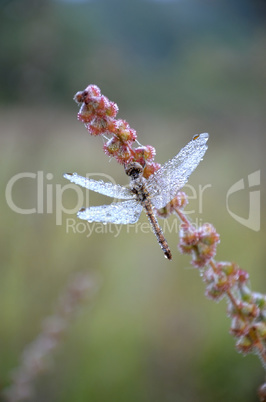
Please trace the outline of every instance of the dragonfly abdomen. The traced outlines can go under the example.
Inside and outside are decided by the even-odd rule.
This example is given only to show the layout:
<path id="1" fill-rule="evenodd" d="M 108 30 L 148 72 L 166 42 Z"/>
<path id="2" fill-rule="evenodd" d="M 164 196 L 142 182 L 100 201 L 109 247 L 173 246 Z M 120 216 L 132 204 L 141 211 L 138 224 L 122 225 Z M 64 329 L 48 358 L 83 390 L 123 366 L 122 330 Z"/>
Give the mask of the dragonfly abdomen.
<path id="1" fill-rule="evenodd" d="M 155 216 L 151 203 L 147 198 L 142 204 L 145 209 L 146 213 L 151 224 L 155 235 L 157 239 L 157 240 L 161 247 L 164 253 L 166 258 L 170 260 L 172 259 L 172 255 L 169 247 L 165 237 L 161 228 Z"/>

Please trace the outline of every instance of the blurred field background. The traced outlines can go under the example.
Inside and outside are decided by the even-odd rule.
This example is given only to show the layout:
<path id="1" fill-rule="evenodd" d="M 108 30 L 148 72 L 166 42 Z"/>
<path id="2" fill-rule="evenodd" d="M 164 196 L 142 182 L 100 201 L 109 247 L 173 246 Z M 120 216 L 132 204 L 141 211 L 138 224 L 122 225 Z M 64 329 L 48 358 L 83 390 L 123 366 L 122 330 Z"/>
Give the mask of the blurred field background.
<path id="1" fill-rule="evenodd" d="M 118 117 L 126 120 L 137 130 L 140 143 L 153 145 L 157 151 L 156 161 L 162 163 L 176 154 L 196 133 L 210 132 L 209 147 L 204 159 L 189 181 L 198 194 L 199 186 L 211 185 L 204 193 L 201 212 L 198 199 L 192 200 L 188 208 L 196 211 L 190 219 L 211 222 L 221 235 L 217 258 L 236 262 L 250 273 L 252 289 L 265 293 L 265 158 L 266 8 L 263 0 L 221 1 L 194 0 L 76 1 L 7 0 L 1 2 L 0 19 L 1 46 L 0 59 L 1 79 L 0 102 L 1 205 L 0 354 L 0 389 L 10 386 L 12 370 L 19 365 L 23 351 L 40 333 L 44 318 L 52 314 L 59 298 L 74 273 L 90 274 L 99 285 L 92 304 L 89 298 L 78 307 L 78 312 L 53 355 L 50 369 L 35 380 L 33 401 L 121 402 L 256 401 L 256 390 L 263 380 L 263 370 L 259 359 L 252 355 L 244 357 L 235 351 L 235 342 L 230 335 L 225 301 L 216 304 L 206 298 L 199 273 L 189 265 L 189 257 L 178 254 L 178 233 L 165 233 L 173 253 L 173 262 L 166 261 L 152 233 L 123 229 L 117 238 L 111 233 L 75 233 L 67 228 L 67 218 L 75 218 L 75 214 L 62 214 L 62 224 L 57 226 L 59 191 L 67 183 L 61 174 L 68 172 L 108 174 L 119 184 L 128 184 L 123 169 L 103 154 L 101 139 L 90 137 L 81 123 L 76 120 L 77 107 L 72 100 L 75 93 L 92 83 L 98 85 L 106 96 L 117 103 L 120 109 Z M 259 170 L 261 174 L 261 198 L 260 231 L 255 231 L 235 221 L 226 209 L 226 193 L 233 184 L 243 178 L 246 188 L 230 197 L 230 210 L 247 219 L 249 212 L 248 175 Z M 12 199 L 19 208 L 37 208 L 38 194 L 44 205 L 44 213 L 22 214 L 14 212 L 5 196 L 6 185 L 14 175 L 26 172 L 33 174 L 43 171 L 44 179 L 37 192 L 37 178 L 23 178 L 13 185 Z M 64 208 L 75 208 L 77 200 L 74 190 L 66 190 L 63 195 Z M 91 205 L 109 202 L 106 197 L 90 194 Z M 52 213 L 47 213 L 47 190 L 53 199 Z"/>

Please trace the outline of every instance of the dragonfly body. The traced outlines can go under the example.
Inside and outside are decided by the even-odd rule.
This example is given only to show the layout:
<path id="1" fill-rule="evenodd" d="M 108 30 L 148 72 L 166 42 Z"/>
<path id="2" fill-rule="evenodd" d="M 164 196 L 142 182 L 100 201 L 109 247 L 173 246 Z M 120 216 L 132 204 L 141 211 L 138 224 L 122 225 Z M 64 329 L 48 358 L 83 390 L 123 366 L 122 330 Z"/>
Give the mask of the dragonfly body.
<path id="1" fill-rule="evenodd" d="M 172 255 L 162 230 L 155 215 L 151 200 L 150 194 L 146 187 L 145 180 L 142 175 L 143 174 L 143 170 L 142 166 L 138 163 L 132 163 L 129 164 L 125 170 L 127 175 L 131 177 L 131 181 L 130 186 L 132 194 L 135 194 L 136 198 L 140 203 L 145 210 L 147 216 L 152 227 L 157 240 L 163 251 L 166 257 L 171 260 L 172 259 Z"/>
<path id="2" fill-rule="evenodd" d="M 82 208 L 77 214 L 79 218 L 92 222 L 96 222 L 122 224 L 136 223 L 140 216 L 142 210 L 144 209 L 159 243 L 165 255 L 168 259 L 172 258 L 171 252 L 153 210 L 162 208 L 175 197 L 178 191 L 184 186 L 193 170 L 194 170 L 202 159 L 207 149 L 208 133 L 203 133 L 194 137 L 176 156 L 167 162 L 158 170 L 146 180 L 143 176 L 143 168 L 138 162 L 133 162 L 126 166 L 125 170 L 130 179 L 130 188 L 94 180 L 80 176 L 76 173 L 70 174 L 65 174 L 64 177 L 74 183 L 107 196 L 127 200 L 120 202 L 115 202 L 109 205 L 94 206 L 87 208 Z"/>

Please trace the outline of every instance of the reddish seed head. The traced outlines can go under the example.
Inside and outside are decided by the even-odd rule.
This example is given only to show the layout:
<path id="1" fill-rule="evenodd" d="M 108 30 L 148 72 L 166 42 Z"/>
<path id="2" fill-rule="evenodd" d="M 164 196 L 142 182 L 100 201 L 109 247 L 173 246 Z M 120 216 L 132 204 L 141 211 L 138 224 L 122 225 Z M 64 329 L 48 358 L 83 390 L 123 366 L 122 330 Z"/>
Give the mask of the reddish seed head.
<path id="1" fill-rule="evenodd" d="M 85 99 L 87 95 L 87 91 L 80 91 L 76 93 L 73 99 L 78 103 L 84 102 L 84 98 Z"/>
<path id="2" fill-rule="evenodd" d="M 190 253 L 192 256 L 192 264 L 196 267 L 200 268 L 205 266 L 216 253 L 216 248 L 219 241 L 219 236 L 216 231 L 214 227 L 210 224 L 205 223 L 198 230 L 194 229 L 191 225 L 187 224 L 183 224 L 181 227 L 180 236 L 180 241 L 179 248 L 181 252 L 186 253 Z"/>
<path id="3" fill-rule="evenodd" d="M 257 333 L 259 338 L 262 339 L 265 343 L 266 339 L 266 322 L 257 322 L 259 323 L 255 323 L 253 326 Z"/>
<path id="4" fill-rule="evenodd" d="M 248 281 L 249 279 L 249 274 L 245 271 L 241 269 L 240 270 L 239 268 L 238 273 L 239 282 L 244 283 Z"/>
<path id="5" fill-rule="evenodd" d="M 206 288 L 205 292 L 205 296 L 208 298 L 217 302 L 221 300 L 226 294 L 226 289 L 220 288 L 216 285 L 208 285 Z"/>
<path id="6" fill-rule="evenodd" d="M 145 165 L 143 175 L 146 179 L 157 171 L 161 166 L 159 163 L 152 162 L 152 163 L 147 162 Z"/>
<path id="7" fill-rule="evenodd" d="M 104 144 L 104 153 L 115 158 L 118 162 L 122 164 L 126 164 L 132 161 L 133 160 L 133 156 L 130 147 L 129 147 L 125 144 L 121 144 L 120 139 L 114 136 L 109 140 L 108 140 L 106 144 Z"/>
<path id="8" fill-rule="evenodd" d="M 135 150 L 135 154 L 137 158 L 143 158 L 143 160 L 147 162 L 152 162 L 154 159 L 154 155 L 155 157 L 156 152 L 155 148 L 149 145 L 145 146 L 137 147 Z"/>
<path id="9" fill-rule="evenodd" d="M 141 164 L 141 166 L 145 166 L 146 162 L 145 158 L 144 151 L 143 147 L 135 148 L 134 151 L 134 157 L 135 161 Z"/>
<path id="10" fill-rule="evenodd" d="M 230 262 L 217 262 L 216 265 L 216 269 L 221 271 L 226 275 L 228 276 L 237 275 L 238 270 L 238 266 L 234 263 Z"/>
<path id="11" fill-rule="evenodd" d="M 244 319 L 238 316 L 234 316 L 232 320 L 230 329 L 230 333 L 234 336 L 239 337 L 247 334 L 249 330 L 249 326 L 247 321 Z"/>
<path id="12" fill-rule="evenodd" d="M 114 118 L 116 115 L 118 111 L 118 106 L 113 102 L 109 101 L 108 97 L 102 96 L 98 98 L 92 98 L 94 99 L 94 103 L 95 113 L 99 116 Z"/>
<path id="13" fill-rule="evenodd" d="M 180 230 L 180 239 L 179 248 L 182 253 L 192 254 L 192 253 L 196 251 L 196 246 L 198 243 L 199 237 L 198 239 L 198 234 L 195 229 L 191 226 L 187 224 L 182 224 Z"/>
<path id="14" fill-rule="evenodd" d="M 247 317 L 252 319 L 258 317 L 260 313 L 260 309 L 254 304 L 252 303 L 242 302 L 240 306 L 240 311 L 243 316 L 247 316 Z"/>
<path id="15" fill-rule="evenodd" d="M 228 313 L 231 317 L 242 316 L 240 317 L 245 317 L 250 320 L 254 320 L 253 319 L 258 317 L 260 313 L 260 309 L 253 303 L 248 303 L 241 300 L 239 301 L 238 301 L 237 305 L 233 305 L 230 303 L 228 307 Z"/>
<path id="16" fill-rule="evenodd" d="M 126 145 L 122 145 L 119 150 L 118 154 L 116 156 L 116 160 L 120 163 L 124 165 L 126 165 L 134 160 L 132 153 L 132 152 L 131 148 Z"/>
<path id="17" fill-rule="evenodd" d="M 159 210 L 157 210 L 157 215 L 162 218 L 166 218 L 177 211 L 178 210 L 182 209 L 186 206 L 188 202 L 186 194 L 183 192 L 178 192 L 178 193 L 175 198 L 174 198 L 163 208 Z"/>
<path id="18" fill-rule="evenodd" d="M 90 103 L 88 102 L 92 99 L 90 98 L 99 97 L 101 94 L 101 92 L 99 88 L 95 85 L 90 85 L 83 91 L 79 91 L 75 94 L 74 99 L 77 103 L 83 103 L 81 102 Z"/>
<path id="19" fill-rule="evenodd" d="M 100 117 L 95 117 L 90 123 L 86 125 L 87 128 L 90 134 L 95 136 L 103 134 L 106 132 L 107 122 L 106 123 L 106 118 Z"/>
<path id="20" fill-rule="evenodd" d="M 107 154 L 109 156 L 114 156 L 118 153 L 120 145 L 120 142 L 118 138 L 114 136 L 106 142 L 103 147 L 105 154 Z"/>
<path id="21" fill-rule="evenodd" d="M 121 143 L 126 143 L 127 141 L 129 145 L 130 144 L 136 140 L 137 136 L 135 130 L 131 129 L 128 123 L 124 120 L 117 120 L 116 123 L 116 133 L 115 131 L 116 136 L 120 139 Z"/>
<path id="22" fill-rule="evenodd" d="M 266 315 L 266 295 L 264 295 L 260 293 L 256 292 L 252 292 L 252 300 L 257 306 L 263 310 L 265 310 L 265 317 Z M 241 286 L 241 290 L 242 292 L 242 288 Z"/>
<path id="23" fill-rule="evenodd" d="M 90 106 L 83 103 L 80 108 L 79 112 L 77 116 L 78 120 L 82 121 L 83 123 L 87 123 L 91 121 L 94 117 L 93 110 Z"/>
<path id="24" fill-rule="evenodd" d="M 216 249 L 217 245 L 219 242 L 219 236 L 216 231 L 214 227 L 210 224 L 205 223 L 201 226 L 198 231 L 199 240 L 197 252 L 195 257 L 193 261 L 194 266 L 202 267 L 206 265 L 209 261 L 216 253 Z"/>
<path id="25" fill-rule="evenodd" d="M 119 110 L 119 109 L 116 103 L 109 101 L 109 106 L 107 110 L 106 109 L 106 114 L 111 117 L 114 118 L 115 118 Z"/>
<path id="26" fill-rule="evenodd" d="M 220 242 L 219 236 L 212 224 L 206 223 L 205 223 L 198 229 L 199 235 L 200 241 L 201 241 L 205 244 L 211 246 L 211 245 L 215 245 Z"/>
<path id="27" fill-rule="evenodd" d="M 110 102 L 103 94 L 99 99 L 98 105 L 98 109 L 99 111 L 103 111 L 106 112 L 106 111 L 110 106 Z"/>
<path id="28" fill-rule="evenodd" d="M 181 225 L 180 236 L 180 240 L 185 247 L 191 248 L 197 245 L 199 238 L 198 233 L 192 226 L 185 223 Z"/>
<path id="29" fill-rule="evenodd" d="M 245 335 L 239 338 L 236 343 L 236 347 L 237 351 L 245 355 L 248 353 L 250 353 L 253 351 L 254 345 L 252 341 L 249 336 L 245 336 Z"/>
<path id="30" fill-rule="evenodd" d="M 101 94 L 100 88 L 98 86 L 94 85 L 90 85 L 84 90 L 88 92 L 88 96 L 91 97 L 99 97 Z"/>
<path id="31" fill-rule="evenodd" d="M 204 274 L 204 281 L 208 284 L 206 288 L 205 295 L 209 298 L 214 300 L 217 301 L 221 300 L 226 294 L 226 292 L 231 286 L 230 282 L 228 279 L 228 277 L 221 272 L 219 273 L 214 272 L 212 268 L 209 268 Z"/>
<path id="32" fill-rule="evenodd" d="M 173 209 L 173 213 L 175 209 L 185 208 L 188 203 L 188 199 L 186 194 L 184 192 L 180 191 L 181 192 L 178 192 L 176 196 L 170 203 Z"/>
<path id="33" fill-rule="evenodd" d="M 236 287 L 238 284 L 238 267 L 236 264 L 228 262 L 215 262 L 215 270 L 212 266 L 204 272 L 203 278 L 207 285 L 206 292 L 206 296 L 213 299 L 218 300 L 224 296 L 228 290 L 233 289 L 233 287 L 236 292 Z M 235 314 L 235 308 L 231 303 L 227 313 L 231 316 Z"/>

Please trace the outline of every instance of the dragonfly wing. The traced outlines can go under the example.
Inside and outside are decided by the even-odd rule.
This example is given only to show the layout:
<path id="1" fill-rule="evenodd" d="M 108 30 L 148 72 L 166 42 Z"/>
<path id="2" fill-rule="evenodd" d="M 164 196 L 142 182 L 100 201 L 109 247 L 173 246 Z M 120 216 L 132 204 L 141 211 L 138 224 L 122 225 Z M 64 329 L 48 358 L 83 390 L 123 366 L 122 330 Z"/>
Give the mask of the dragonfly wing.
<path id="1" fill-rule="evenodd" d="M 208 139 L 208 133 L 203 133 L 195 137 L 172 159 L 167 162 L 157 171 L 147 179 L 147 188 L 151 196 L 151 203 L 157 208 L 162 208 L 175 197 L 177 193 L 184 185 L 187 181 L 190 175 L 195 169 L 203 158 L 204 155 L 207 149 L 206 143 Z"/>
<path id="2" fill-rule="evenodd" d="M 98 181 L 81 176 L 76 173 L 71 174 L 64 174 L 63 176 L 71 182 L 79 185 L 88 189 L 110 197 L 124 199 L 129 199 L 133 197 L 132 193 L 128 188 L 118 185 L 116 185 L 110 182 L 105 182 L 101 180 Z"/>
<path id="3" fill-rule="evenodd" d="M 130 200 L 128 201 L 113 203 L 109 205 L 95 206 L 87 208 L 83 208 L 78 212 L 77 216 L 81 219 L 86 220 L 90 222 L 97 222 L 119 224 L 132 224 L 138 221 L 142 210 L 142 206 L 138 202 L 134 200 Z"/>

